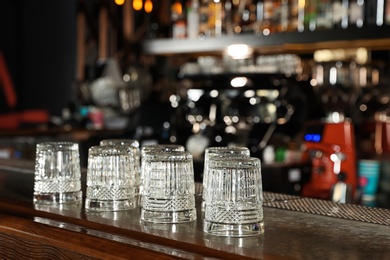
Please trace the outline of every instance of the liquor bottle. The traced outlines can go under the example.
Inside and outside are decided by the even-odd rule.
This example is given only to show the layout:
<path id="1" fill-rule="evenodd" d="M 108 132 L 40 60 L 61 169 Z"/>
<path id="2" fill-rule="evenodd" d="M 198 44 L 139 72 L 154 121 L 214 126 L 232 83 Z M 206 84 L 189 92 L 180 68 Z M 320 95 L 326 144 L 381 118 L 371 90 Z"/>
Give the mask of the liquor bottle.
<path id="1" fill-rule="evenodd" d="M 330 0 L 320 0 L 318 3 L 316 22 L 316 28 L 319 29 L 331 29 L 333 26 L 333 8 L 332 1 Z"/>
<path id="2" fill-rule="evenodd" d="M 216 36 L 217 37 L 222 35 L 223 29 L 223 8 L 222 1 L 220 0 L 214 0 L 214 25 L 213 23 L 214 31 L 214 36 Z"/>
<path id="3" fill-rule="evenodd" d="M 191 0 L 187 1 L 187 37 L 193 39 L 193 38 L 197 38 L 199 33 L 199 0 Z"/>
<path id="4" fill-rule="evenodd" d="M 377 26 L 382 26 L 384 24 L 385 16 L 385 0 L 377 0 L 376 13 L 376 18 L 375 22 Z"/>
<path id="5" fill-rule="evenodd" d="M 171 5 L 171 13 L 172 33 L 172 38 L 178 39 L 182 39 L 186 37 L 186 27 L 185 12 L 183 12 L 183 5 L 181 1 L 179 0 L 174 0 Z"/>
<path id="6" fill-rule="evenodd" d="M 346 29 L 348 26 L 348 14 L 349 4 L 349 0 L 336 0 L 334 1 L 333 2 L 333 11 L 332 9 L 333 17 L 333 27 L 335 28 L 339 28 Z"/>
<path id="7" fill-rule="evenodd" d="M 289 8 L 290 8 L 288 0 L 280 0 L 279 3 L 279 21 L 277 24 L 277 31 L 280 32 L 284 32 L 288 30 L 289 28 L 290 16 L 290 12 Z"/>
<path id="8" fill-rule="evenodd" d="M 225 34 L 229 35 L 233 35 L 234 34 L 234 30 L 233 11 L 233 5 L 232 0 L 226 0 L 224 3 L 223 19 L 222 26 L 222 32 Z"/>
<path id="9" fill-rule="evenodd" d="M 365 21 L 366 19 L 368 25 L 374 25 L 381 26 L 384 24 L 385 14 L 385 0 L 377 0 L 375 1 L 366 1 L 365 10 Z"/>
<path id="10" fill-rule="evenodd" d="M 309 30 L 312 31 L 316 30 L 316 29 L 317 23 L 316 25 L 317 18 L 316 20 L 317 14 L 317 9 L 318 5 L 317 0 L 307 0 L 305 1 L 304 14 L 304 24 L 305 30 Z"/>
<path id="11" fill-rule="evenodd" d="M 209 2 L 211 1 L 207 0 L 200 0 L 199 13 L 199 35 L 202 37 L 210 37 L 211 35 L 211 33 L 209 29 Z"/>
<path id="12" fill-rule="evenodd" d="M 297 0 L 289 0 L 288 6 L 289 12 L 289 18 L 288 27 L 288 31 L 296 31 L 298 27 L 298 19 L 299 1 Z"/>
<path id="13" fill-rule="evenodd" d="M 376 15 L 376 25 L 378 26 L 382 26 L 384 24 L 385 14 L 385 0 L 377 0 Z"/>
<path id="14" fill-rule="evenodd" d="M 260 29 L 264 35 L 268 35 L 274 33 L 276 30 L 276 25 L 275 18 L 278 8 L 277 9 L 278 6 L 275 0 L 264 0 L 263 3 L 263 21 Z"/>
<path id="15" fill-rule="evenodd" d="M 385 23 L 386 25 L 390 25 L 390 0 L 386 0 L 385 7 Z"/>
<path id="16" fill-rule="evenodd" d="M 350 0 L 349 7 L 349 26 L 359 27 L 357 28 L 359 28 L 363 26 L 364 20 L 365 0 Z"/>
<path id="17" fill-rule="evenodd" d="M 303 32 L 305 29 L 304 19 L 305 17 L 305 1 L 307 0 L 298 0 L 298 10 L 297 25 L 297 29 L 299 32 Z"/>
<path id="18" fill-rule="evenodd" d="M 241 15 L 240 24 L 242 34 L 243 33 L 253 33 L 256 22 L 256 2 L 255 4 L 252 0 L 243 1 L 245 2 Z"/>

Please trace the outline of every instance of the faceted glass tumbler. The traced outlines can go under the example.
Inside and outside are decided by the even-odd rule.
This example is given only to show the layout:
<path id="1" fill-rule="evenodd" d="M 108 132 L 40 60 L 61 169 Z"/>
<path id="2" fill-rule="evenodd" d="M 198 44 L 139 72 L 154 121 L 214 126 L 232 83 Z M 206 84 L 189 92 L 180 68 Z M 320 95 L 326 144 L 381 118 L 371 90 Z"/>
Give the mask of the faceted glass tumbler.
<path id="1" fill-rule="evenodd" d="M 263 211 L 262 205 L 263 201 L 260 160 L 254 157 L 244 158 L 218 158 L 214 157 L 209 160 L 209 180 L 207 183 L 207 190 L 205 198 L 206 205 L 205 207 L 203 229 L 205 233 L 218 236 L 241 237 L 258 235 L 264 232 Z"/>
<path id="2" fill-rule="evenodd" d="M 205 208 L 205 195 L 207 191 L 207 182 L 209 178 L 209 159 L 215 156 L 218 157 L 224 157 L 228 158 L 235 157 L 249 157 L 250 155 L 250 150 L 246 147 L 226 147 L 222 146 L 220 147 L 208 147 L 205 149 L 204 162 L 203 178 L 202 185 L 203 186 L 202 193 L 202 201 L 201 208 L 203 212 Z"/>
<path id="3" fill-rule="evenodd" d="M 141 178 L 141 158 L 140 145 L 138 140 L 130 139 L 105 139 L 100 141 L 100 145 L 102 146 L 109 145 L 119 145 L 129 147 L 133 147 L 134 162 L 134 166 L 136 171 L 135 180 L 134 187 L 135 185 L 135 197 L 140 196 Z"/>
<path id="4" fill-rule="evenodd" d="M 34 203 L 50 204 L 55 203 L 71 203 L 82 201 L 80 160 L 79 153 L 79 147 L 77 143 L 69 142 L 44 142 L 36 145 L 35 174 L 34 190 L 33 199 Z"/>
<path id="5" fill-rule="evenodd" d="M 157 151 L 144 154 L 143 161 L 144 164 L 143 169 L 143 191 L 142 193 L 143 203 L 141 211 L 141 220 L 148 222 L 159 223 L 178 223 L 192 221 L 196 219 L 195 197 L 195 185 L 194 178 L 193 159 L 191 154 L 187 152 L 174 151 L 166 152 Z"/>
<path id="6" fill-rule="evenodd" d="M 136 173 L 135 169 L 134 154 L 134 148 L 117 145 L 107 145 L 103 146 L 93 146 L 89 148 L 88 152 L 87 185 L 85 207 L 88 211 L 116 211 L 132 209 L 136 207 L 135 188 L 134 186 Z"/>
<path id="7" fill-rule="evenodd" d="M 143 184 L 143 174 L 144 170 L 143 168 L 144 162 L 143 164 L 143 159 L 147 153 L 154 152 L 165 152 L 180 151 L 184 152 L 186 148 L 182 145 L 174 144 L 154 144 L 152 145 L 146 145 L 141 148 L 141 192 L 142 194 Z M 143 201 L 142 197 L 141 195 L 141 201 L 140 199 L 139 204 L 142 208 Z"/>

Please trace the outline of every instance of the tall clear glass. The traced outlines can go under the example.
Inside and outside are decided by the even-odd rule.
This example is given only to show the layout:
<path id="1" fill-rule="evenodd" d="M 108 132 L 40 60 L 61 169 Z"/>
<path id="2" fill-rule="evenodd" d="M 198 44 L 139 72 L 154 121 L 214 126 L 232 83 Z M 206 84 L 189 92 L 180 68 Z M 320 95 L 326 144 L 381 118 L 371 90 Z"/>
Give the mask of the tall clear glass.
<path id="1" fill-rule="evenodd" d="M 240 237 L 258 235 L 264 232 L 263 211 L 262 205 L 263 201 L 260 160 L 254 157 L 244 158 L 219 158 L 215 157 L 210 159 L 208 167 L 210 172 L 209 179 L 207 183 L 207 190 L 205 198 L 206 204 L 204 215 L 204 224 L 203 229 L 206 233 L 219 236 Z"/>
<path id="2" fill-rule="evenodd" d="M 89 148 L 88 154 L 87 185 L 85 207 L 88 211 L 116 211 L 134 209 L 136 206 L 135 190 L 134 186 L 136 174 L 134 164 L 134 147 L 129 147 L 114 145 L 107 145 L 103 146 L 93 146 Z"/>
<path id="3" fill-rule="evenodd" d="M 82 200 L 80 163 L 79 148 L 78 144 L 73 142 L 44 142 L 36 145 L 35 174 L 34 190 L 33 199 L 34 203 L 50 204 L 55 203 L 68 203 L 79 202 Z"/>

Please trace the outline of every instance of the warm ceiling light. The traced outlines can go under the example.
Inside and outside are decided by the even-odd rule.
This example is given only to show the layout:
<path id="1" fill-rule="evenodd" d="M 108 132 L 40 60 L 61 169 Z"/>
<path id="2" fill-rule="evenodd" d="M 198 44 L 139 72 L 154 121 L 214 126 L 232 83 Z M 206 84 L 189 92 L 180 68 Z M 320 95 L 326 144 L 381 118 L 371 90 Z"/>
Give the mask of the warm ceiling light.
<path id="1" fill-rule="evenodd" d="M 137 11 L 141 10 L 143 6 L 143 1 L 141 0 L 133 0 L 133 9 Z"/>
<path id="2" fill-rule="evenodd" d="M 125 1 L 126 0 L 114 0 L 115 4 L 119 5 L 123 5 Z"/>
<path id="3" fill-rule="evenodd" d="M 228 46 L 226 51 L 229 56 L 234 59 L 244 59 L 250 57 L 253 53 L 253 49 L 248 46 L 249 45 L 243 44 L 234 44 Z"/>
<path id="4" fill-rule="evenodd" d="M 246 77 L 236 77 L 232 79 L 230 83 L 232 87 L 243 87 L 247 84 L 248 80 Z"/>
<path id="5" fill-rule="evenodd" d="M 171 9 L 172 12 L 177 14 L 180 15 L 181 15 L 183 11 L 182 4 L 178 1 L 176 1 L 176 2 L 172 4 Z"/>
<path id="6" fill-rule="evenodd" d="M 144 8 L 146 13 L 151 13 L 153 9 L 153 5 L 152 0 L 146 0 L 145 3 Z"/>

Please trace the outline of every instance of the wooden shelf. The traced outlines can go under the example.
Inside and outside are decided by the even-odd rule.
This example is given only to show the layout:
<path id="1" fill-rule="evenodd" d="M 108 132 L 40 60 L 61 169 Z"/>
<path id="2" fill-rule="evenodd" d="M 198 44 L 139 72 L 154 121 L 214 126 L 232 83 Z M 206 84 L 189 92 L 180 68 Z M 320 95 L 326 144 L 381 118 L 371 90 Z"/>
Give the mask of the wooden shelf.
<path id="1" fill-rule="evenodd" d="M 231 36 L 223 36 L 214 38 L 198 39 L 167 39 L 145 40 L 143 44 L 143 49 L 145 53 L 153 55 L 198 54 L 210 54 L 223 52 L 229 45 L 236 44 L 246 44 L 252 47 L 259 53 L 311 53 L 316 50 L 320 49 L 353 48 L 363 47 L 375 50 L 386 50 L 390 49 L 390 26 L 367 26 L 360 28 L 337 29 L 329 30 L 321 30 L 310 32 L 290 32 L 274 34 L 267 36 L 261 35 L 247 34 Z"/>

